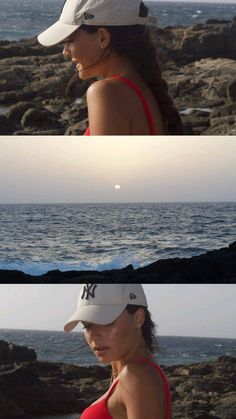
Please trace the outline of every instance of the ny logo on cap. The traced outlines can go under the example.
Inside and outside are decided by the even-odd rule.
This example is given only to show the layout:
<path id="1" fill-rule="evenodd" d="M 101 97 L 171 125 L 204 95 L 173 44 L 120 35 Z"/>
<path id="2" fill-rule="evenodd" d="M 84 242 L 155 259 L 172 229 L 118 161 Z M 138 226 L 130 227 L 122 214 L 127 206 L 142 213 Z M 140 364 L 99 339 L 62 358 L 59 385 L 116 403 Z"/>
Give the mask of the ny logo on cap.
<path id="1" fill-rule="evenodd" d="M 84 16 L 85 20 L 92 19 L 94 18 L 94 15 L 88 13 L 84 13 Z"/>
<path id="2" fill-rule="evenodd" d="M 87 300 L 90 298 L 88 297 L 95 298 L 95 290 L 97 286 L 96 284 L 86 284 L 85 286 L 84 284 L 83 291 L 81 298 L 81 299 L 85 299 Z"/>
<path id="3" fill-rule="evenodd" d="M 130 296 L 129 296 L 131 300 L 136 299 L 137 299 L 136 295 L 132 293 L 130 293 Z"/>

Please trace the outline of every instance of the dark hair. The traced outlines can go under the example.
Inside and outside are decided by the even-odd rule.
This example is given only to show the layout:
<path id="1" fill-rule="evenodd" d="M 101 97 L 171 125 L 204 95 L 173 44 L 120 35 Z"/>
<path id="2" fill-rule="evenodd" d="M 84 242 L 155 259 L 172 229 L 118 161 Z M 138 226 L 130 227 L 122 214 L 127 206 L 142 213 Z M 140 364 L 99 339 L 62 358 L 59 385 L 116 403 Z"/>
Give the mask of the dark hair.
<path id="1" fill-rule="evenodd" d="M 145 320 L 143 325 L 142 326 L 142 334 L 147 346 L 151 353 L 155 352 L 154 351 L 154 344 L 156 339 L 155 336 L 155 330 L 156 326 L 154 322 L 152 321 L 150 312 L 149 312 L 148 308 L 143 306 L 137 305 L 127 304 L 126 308 L 129 313 L 129 314 L 133 314 L 140 308 L 144 309 L 145 315 Z"/>
<path id="2" fill-rule="evenodd" d="M 104 28 L 108 30 L 111 35 L 111 49 L 120 54 L 128 57 L 137 72 L 150 88 L 154 95 L 160 108 L 160 110 L 166 122 L 168 134 L 176 135 L 180 135 L 184 133 L 181 119 L 177 110 L 174 105 L 172 100 L 168 93 L 168 87 L 166 82 L 162 77 L 155 46 L 151 38 L 149 27 L 142 25 L 132 25 L 130 26 L 104 26 Z M 90 33 L 94 33 L 98 30 L 99 26 L 82 25 L 81 28 Z"/>

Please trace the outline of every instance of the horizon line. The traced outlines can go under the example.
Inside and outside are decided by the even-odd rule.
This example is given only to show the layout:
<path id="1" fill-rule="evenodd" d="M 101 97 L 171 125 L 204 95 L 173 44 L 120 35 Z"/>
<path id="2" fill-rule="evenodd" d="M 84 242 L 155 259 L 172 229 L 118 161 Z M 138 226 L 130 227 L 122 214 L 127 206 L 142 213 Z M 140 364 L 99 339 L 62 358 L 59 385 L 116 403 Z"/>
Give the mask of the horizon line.
<path id="1" fill-rule="evenodd" d="M 172 337 L 193 338 L 212 339 L 225 339 L 236 340 L 236 337 L 231 337 L 211 336 L 203 336 L 177 335 L 173 335 L 159 334 L 161 335 L 156 334 L 156 337 Z M 28 329 L 10 328 L 0 328 L 0 331 L 23 331 L 42 332 L 56 332 L 68 334 L 63 329 L 61 330 L 56 330 L 50 329 L 46 330 L 38 329 Z M 81 331 L 74 331 L 69 333 L 78 333 L 83 334 L 83 332 Z"/>
<path id="2" fill-rule="evenodd" d="M 84 201 L 78 202 L 0 202 L 0 205 L 74 205 L 87 204 L 85 205 L 94 204 L 173 204 L 177 203 L 181 204 L 190 203 L 207 203 L 205 204 L 212 203 L 236 203 L 236 200 L 232 200 L 206 201 L 198 200 L 200 201 L 195 201 L 189 200 L 191 201 L 96 201 L 92 202 L 92 201 L 88 202 Z"/>

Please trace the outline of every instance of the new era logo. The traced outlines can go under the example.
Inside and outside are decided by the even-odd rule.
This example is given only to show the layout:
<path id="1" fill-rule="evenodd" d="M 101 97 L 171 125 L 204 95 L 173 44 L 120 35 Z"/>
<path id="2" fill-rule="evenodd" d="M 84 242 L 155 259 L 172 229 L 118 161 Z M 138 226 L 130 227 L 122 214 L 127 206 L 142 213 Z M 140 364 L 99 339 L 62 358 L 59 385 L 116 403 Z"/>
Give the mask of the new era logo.
<path id="1" fill-rule="evenodd" d="M 84 16 L 85 20 L 92 19 L 94 18 L 94 15 L 88 13 L 84 13 Z"/>
<path id="2" fill-rule="evenodd" d="M 130 293 L 130 300 L 132 300 L 137 299 L 136 295 L 132 293 Z"/>

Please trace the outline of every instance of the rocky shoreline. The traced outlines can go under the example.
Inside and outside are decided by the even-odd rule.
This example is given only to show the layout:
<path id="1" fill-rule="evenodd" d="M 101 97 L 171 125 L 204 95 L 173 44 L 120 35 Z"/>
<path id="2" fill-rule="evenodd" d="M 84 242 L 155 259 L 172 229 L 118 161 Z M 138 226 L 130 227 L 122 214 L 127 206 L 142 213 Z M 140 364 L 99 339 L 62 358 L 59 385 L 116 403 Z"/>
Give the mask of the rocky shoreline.
<path id="1" fill-rule="evenodd" d="M 154 36 L 155 42 L 163 67 L 163 76 L 168 81 L 170 93 L 182 114 L 186 135 L 236 135 L 236 17 L 232 22 L 211 20 L 204 24 L 199 24 L 189 27 L 168 27 L 156 30 Z M 84 95 L 89 82 L 81 83 L 77 80 L 67 89 L 70 79 L 75 73 L 75 69 L 70 62 L 64 60 L 62 54 L 62 45 L 46 48 L 39 45 L 36 39 L 27 39 L 19 41 L 0 41 L 0 105 L 1 109 L 0 120 L 0 135 L 82 135 L 87 125 L 87 109 Z M 64 94 L 68 89 L 68 96 Z"/>
<path id="2" fill-rule="evenodd" d="M 70 271 L 62 272 L 58 270 L 51 271 L 39 276 L 33 276 L 20 271 L 10 270 L 0 270 L 0 283 L 17 283 L 21 282 L 28 283 L 71 283 L 96 282 L 100 283 L 127 282 L 131 283 L 135 282 L 148 283 L 187 283 L 191 282 L 204 283 L 235 283 L 236 279 L 236 241 L 227 247 L 207 252 L 201 255 L 188 258 L 179 258 L 161 259 L 151 264 L 141 268 L 134 269 L 132 265 L 125 267 L 127 268 L 102 271 Z"/>
<path id="3" fill-rule="evenodd" d="M 29 361 L 21 362 L 4 358 L 1 351 L 3 341 L 0 341 L 0 417 L 5 419 L 14 418 L 29 418 L 35 415 L 45 415 L 79 413 L 103 394 L 109 386 L 110 368 L 95 365 L 87 367 L 55 362 Z M 172 404 L 173 410 L 172 419 L 234 419 L 236 415 L 236 357 L 222 356 L 216 360 L 186 365 L 178 365 L 167 367 L 162 367 L 167 376 L 172 394 Z"/>

